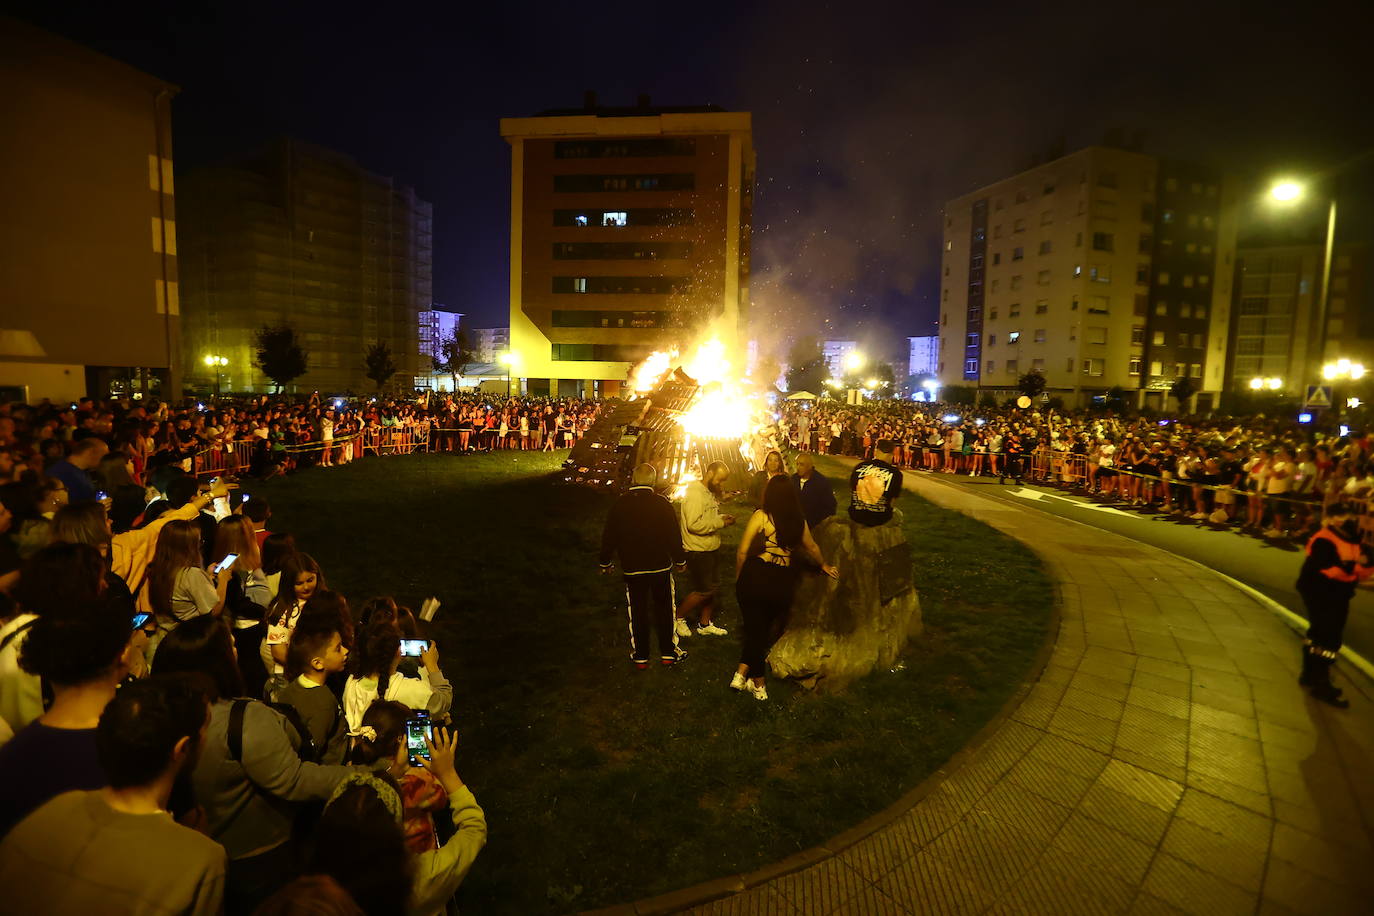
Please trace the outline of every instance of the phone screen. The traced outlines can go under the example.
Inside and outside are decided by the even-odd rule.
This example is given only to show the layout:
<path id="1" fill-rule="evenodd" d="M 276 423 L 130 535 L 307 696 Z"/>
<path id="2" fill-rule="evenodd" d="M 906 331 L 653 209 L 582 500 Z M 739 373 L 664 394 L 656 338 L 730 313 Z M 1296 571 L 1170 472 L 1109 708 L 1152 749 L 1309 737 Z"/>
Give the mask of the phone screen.
<path id="1" fill-rule="evenodd" d="M 222 561 L 216 566 L 214 571 L 217 573 L 224 571 L 237 560 L 238 556 L 239 555 L 232 553 L 226 555 Z"/>
<path id="2" fill-rule="evenodd" d="M 406 720 L 407 752 L 410 762 L 414 765 L 418 765 L 421 759 L 427 760 L 431 759 L 429 750 L 426 744 L 430 724 L 427 715 L 422 714 Z"/>
<path id="3" fill-rule="evenodd" d="M 152 615 L 144 612 L 136 613 L 132 616 L 132 629 L 140 629 Z"/>
<path id="4" fill-rule="evenodd" d="M 401 655 L 408 657 L 418 657 L 428 648 L 428 642 L 424 639 L 401 639 L 400 644 Z"/>
<path id="5" fill-rule="evenodd" d="M 96 493 L 97 500 L 102 501 L 108 498 L 108 491 L 101 490 Z"/>

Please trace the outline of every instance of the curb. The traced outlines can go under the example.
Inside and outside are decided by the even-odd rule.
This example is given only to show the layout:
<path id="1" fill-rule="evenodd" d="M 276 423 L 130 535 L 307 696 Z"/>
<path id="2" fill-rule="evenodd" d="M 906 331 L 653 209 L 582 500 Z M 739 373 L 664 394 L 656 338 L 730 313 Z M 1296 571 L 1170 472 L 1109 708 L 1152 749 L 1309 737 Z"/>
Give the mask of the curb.
<path id="1" fill-rule="evenodd" d="M 1046 637 L 1033 660 L 1026 676 L 999 710 L 972 737 L 967 743 L 941 766 L 887 807 L 825 842 L 749 872 L 725 876 L 653 897 L 600 909 L 580 912 L 577 916 L 665 916 L 748 891 L 781 877 L 800 871 L 834 857 L 904 816 L 952 775 L 970 758 L 976 755 L 1014 713 L 1045 671 L 1057 643 L 1061 624 L 1062 593 L 1059 582 L 1052 579 L 1053 597 Z M 1050 566 L 1033 545 L 1012 537 L 1033 551 L 1049 573 Z"/>

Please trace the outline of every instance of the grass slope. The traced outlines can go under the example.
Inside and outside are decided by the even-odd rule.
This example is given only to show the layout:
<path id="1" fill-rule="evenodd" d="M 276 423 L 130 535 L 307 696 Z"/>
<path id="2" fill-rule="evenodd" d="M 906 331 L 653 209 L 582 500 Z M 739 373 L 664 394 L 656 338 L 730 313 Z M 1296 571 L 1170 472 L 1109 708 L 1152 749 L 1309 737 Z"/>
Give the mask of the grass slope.
<path id="1" fill-rule="evenodd" d="M 823 841 L 881 809 L 940 766 L 997 711 L 1020 682 L 1047 633 L 1053 593 L 1040 563 L 1026 547 L 980 523 L 907 494 L 901 499 L 927 631 L 896 671 L 876 673 L 843 695 L 817 698 L 775 681 L 765 704 L 726 689 L 739 654 L 731 562 L 722 563 L 725 637 L 683 640 L 692 655 L 680 668 L 637 672 L 628 665 L 627 620 L 619 577 L 598 576 L 595 559 L 608 496 L 549 481 L 563 455 L 506 454 L 373 458 L 331 471 L 318 470 L 246 489 L 270 496 L 275 512 L 270 528 L 293 533 L 355 607 L 372 594 L 390 594 L 415 608 L 431 593 L 444 602 L 434 627 L 444 670 L 455 683 L 454 713 L 461 735 L 460 770 L 487 811 L 491 839 L 458 897 L 467 911 L 494 914 L 558 913 L 626 901 L 763 865 Z M 848 470 L 823 458 L 821 468 L 841 485 Z M 750 509 L 742 504 L 727 510 L 745 519 Z"/>

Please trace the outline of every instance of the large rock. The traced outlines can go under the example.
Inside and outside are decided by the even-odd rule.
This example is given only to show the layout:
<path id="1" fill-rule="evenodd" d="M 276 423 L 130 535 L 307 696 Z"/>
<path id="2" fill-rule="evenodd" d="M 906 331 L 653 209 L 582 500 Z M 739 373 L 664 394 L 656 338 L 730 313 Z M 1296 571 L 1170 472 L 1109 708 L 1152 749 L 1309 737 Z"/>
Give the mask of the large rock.
<path id="1" fill-rule="evenodd" d="M 802 574 L 786 631 L 767 657 L 774 675 L 797 679 L 806 687 L 829 692 L 840 689 L 876 669 L 891 669 L 910 638 L 923 633 L 919 599 L 912 583 L 912 555 L 901 526 L 900 509 L 889 523 L 875 527 L 861 526 L 844 517 L 834 517 L 812 532 L 827 560 L 841 571 L 837 581 L 813 571 Z"/>

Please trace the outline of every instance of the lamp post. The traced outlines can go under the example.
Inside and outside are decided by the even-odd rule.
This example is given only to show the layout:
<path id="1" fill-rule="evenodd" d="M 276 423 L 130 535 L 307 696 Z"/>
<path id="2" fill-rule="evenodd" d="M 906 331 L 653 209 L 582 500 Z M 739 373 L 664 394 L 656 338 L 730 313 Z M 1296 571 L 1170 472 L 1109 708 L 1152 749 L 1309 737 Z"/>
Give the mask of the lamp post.
<path id="1" fill-rule="evenodd" d="M 213 367 L 215 372 L 215 396 L 218 400 L 220 396 L 220 383 L 221 369 L 228 364 L 228 359 L 222 356 L 214 355 L 208 355 L 204 357 L 204 363 L 209 367 Z"/>
<path id="2" fill-rule="evenodd" d="M 1322 378 L 1333 383 L 1337 381 L 1358 381 L 1364 377 L 1367 370 L 1363 364 L 1354 362 L 1347 358 L 1343 358 L 1324 364 L 1321 371 Z M 1337 395 L 1335 386 L 1333 385 L 1331 405 L 1337 416 L 1340 415 L 1342 402 Z M 1357 407 L 1360 399 L 1347 397 L 1344 403 L 1347 408 Z M 1351 401 L 1357 402 L 1352 406 Z"/>
<path id="3" fill-rule="evenodd" d="M 512 367 L 519 364 L 519 355 L 513 352 L 506 352 L 501 355 L 499 359 L 506 366 L 507 398 L 511 396 Z"/>
<path id="4" fill-rule="evenodd" d="M 1326 354 L 1328 309 L 1330 278 L 1333 258 L 1337 213 L 1336 198 L 1332 195 L 1328 204 L 1327 226 L 1323 254 L 1317 307 L 1316 362 L 1325 361 Z M 1270 195 L 1273 200 L 1285 204 L 1293 204 L 1301 200 L 1307 193 L 1305 186 L 1299 182 L 1287 179 L 1278 181 L 1271 187 Z"/>

